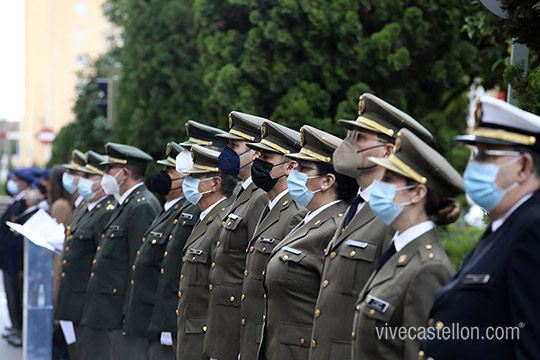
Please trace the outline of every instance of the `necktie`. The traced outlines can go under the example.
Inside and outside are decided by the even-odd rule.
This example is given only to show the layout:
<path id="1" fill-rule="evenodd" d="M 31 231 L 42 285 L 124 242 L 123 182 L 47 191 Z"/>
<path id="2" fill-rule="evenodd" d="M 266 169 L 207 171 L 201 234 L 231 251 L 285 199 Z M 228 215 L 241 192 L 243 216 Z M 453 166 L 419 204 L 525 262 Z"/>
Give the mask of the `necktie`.
<path id="1" fill-rule="evenodd" d="M 242 194 L 244 192 L 244 188 L 242 186 L 240 190 L 238 193 L 236 198 L 238 199 Z"/>
<path id="2" fill-rule="evenodd" d="M 389 247 L 382 255 L 379 260 L 376 270 L 377 273 L 387 261 L 396 253 L 396 249 L 394 243 L 391 243 Z"/>
<path id="3" fill-rule="evenodd" d="M 261 218 L 261 223 L 270 211 L 269 205 L 268 205 L 264 208 Z"/>
<path id="4" fill-rule="evenodd" d="M 343 227 L 349 226 L 348 225 L 352 219 L 356 214 L 359 204 L 364 202 L 364 199 L 359 195 L 357 195 L 353 200 L 346 215 L 343 225 Z"/>

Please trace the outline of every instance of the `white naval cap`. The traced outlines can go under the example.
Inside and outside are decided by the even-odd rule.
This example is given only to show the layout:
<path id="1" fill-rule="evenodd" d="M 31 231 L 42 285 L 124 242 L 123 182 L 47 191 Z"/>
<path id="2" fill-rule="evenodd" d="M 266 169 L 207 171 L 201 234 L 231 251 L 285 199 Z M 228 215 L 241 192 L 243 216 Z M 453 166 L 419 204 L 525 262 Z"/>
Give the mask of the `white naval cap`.
<path id="1" fill-rule="evenodd" d="M 519 145 L 533 148 L 540 151 L 540 116 L 528 112 L 506 102 L 490 96 L 483 96 L 477 101 L 476 120 L 476 127 L 472 134 L 456 136 L 453 140 L 473 145 L 479 143 L 506 145 Z"/>

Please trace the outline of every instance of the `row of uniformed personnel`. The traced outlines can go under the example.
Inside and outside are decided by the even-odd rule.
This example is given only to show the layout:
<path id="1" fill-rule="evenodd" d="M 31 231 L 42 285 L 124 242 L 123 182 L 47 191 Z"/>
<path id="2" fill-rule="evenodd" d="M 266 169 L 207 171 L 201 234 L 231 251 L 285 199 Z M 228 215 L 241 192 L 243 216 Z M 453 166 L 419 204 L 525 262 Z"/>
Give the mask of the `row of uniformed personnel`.
<path id="1" fill-rule="evenodd" d="M 338 121 L 349 131 L 345 141 L 305 124 L 298 132 L 263 118 L 234 111 L 230 113 L 228 133 L 190 120 L 186 124 L 188 140 L 182 144 L 168 143 L 162 171 L 152 179 L 152 189 L 167 199 L 162 208 L 142 180 L 151 156 L 132 146 L 110 143 L 106 145 L 106 157 L 90 151 L 85 155 L 75 151 L 64 183 L 76 186 L 82 198 L 79 220 L 67 229 L 60 281 L 56 319 L 73 321 L 77 338 L 74 349 L 79 359 L 266 359 L 385 359 L 526 358 L 537 350 L 538 314 L 532 312 L 540 294 L 522 275 L 539 267 L 531 256 L 539 252 L 532 225 L 538 216 L 535 193 L 539 186 L 535 136 L 540 132 L 540 119 L 497 100 L 484 98 L 478 114 L 481 127 L 461 140 L 478 146 L 465 174 L 465 187 L 471 198 L 488 211 L 493 223 L 475 250 L 452 280 L 453 268 L 437 236 L 435 225 L 446 225 L 458 219 L 461 209 L 454 197 L 465 189 L 463 179 L 441 155 L 428 145 L 433 136 L 413 118 L 370 93 L 360 96 L 358 119 Z M 433 328 L 437 333 L 453 323 L 466 323 L 472 326 L 510 325 L 517 321 L 525 322 L 521 339 L 498 342 L 435 340 L 381 336 L 381 328 Z M 507 224 L 519 221 L 510 213 L 523 213 L 520 228 Z M 516 291 L 522 299 L 510 299 L 510 290 Z M 499 227 L 508 241 L 500 240 Z M 530 260 L 521 265 L 521 256 Z"/>

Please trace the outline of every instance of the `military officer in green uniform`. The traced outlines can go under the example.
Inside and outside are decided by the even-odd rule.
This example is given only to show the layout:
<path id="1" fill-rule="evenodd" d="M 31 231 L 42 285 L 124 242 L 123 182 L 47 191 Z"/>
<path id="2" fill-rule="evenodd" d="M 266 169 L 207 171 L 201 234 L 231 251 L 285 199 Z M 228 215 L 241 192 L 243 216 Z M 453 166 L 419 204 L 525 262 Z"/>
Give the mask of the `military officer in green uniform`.
<path id="1" fill-rule="evenodd" d="M 262 317 L 265 311 L 264 290 L 262 286 L 262 276 L 268 257 L 274 248 L 304 217 L 307 211 L 303 206 L 297 204 L 292 198 L 287 187 L 287 177 L 296 165 L 296 161 L 286 158 L 285 155 L 299 152 L 301 147 L 301 138 L 300 133 L 273 122 L 269 121 L 262 124 L 261 131 L 262 138 L 260 143 L 247 143 L 248 147 L 261 152 L 260 158 L 255 159 L 252 169 L 252 176 L 253 182 L 267 193 L 268 201 L 267 205 L 264 209 L 248 247 L 241 300 L 241 320 L 240 359 L 255 359 L 259 347 L 262 325 Z"/>
<path id="2" fill-rule="evenodd" d="M 184 171 L 188 175 L 184 181 L 183 186 L 184 193 L 188 201 L 199 206 L 201 211 L 194 228 L 184 246 L 182 257 L 183 265 L 181 271 L 178 295 L 178 307 L 176 312 L 178 316 L 177 355 L 177 360 L 195 360 L 199 359 L 208 360 L 207 356 L 203 355 L 203 343 L 207 326 L 208 301 L 212 286 L 207 279 L 211 267 L 215 266 L 212 260 L 212 250 L 216 245 L 216 241 L 227 209 L 230 204 L 229 198 L 236 184 L 236 179 L 232 176 L 221 173 L 218 167 L 218 160 L 219 152 L 196 145 L 191 149 L 193 156 L 193 167 Z"/>
<path id="3" fill-rule="evenodd" d="M 172 346 L 162 345 L 160 341 L 160 332 L 149 331 L 149 326 L 155 302 L 157 286 L 160 278 L 165 275 L 165 270 L 162 266 L 162 259 L 167 256 L 166 249 L 167 245 L 173 241 L 173 232 L 176 228 L 185 226 L 181 218 L 182 212 L 191 205 L 183 196 L 182 184 L 185 176 L 176 171 L 176 156 L 184 149 L 175 142 L 169 142 L 166 148 L 166 158 L 157 162 L 165 167 L 152 180 L 152 189 L 166 198 L 166 202 L 162 210 L 143 235 L 144 242 L 136 253 L 136 257 L 131 269 L 130 283 L 127 294 L 127 306 L 123 329 L 129 335 L 148 340 L 148 352 L 137 354 L 139 359 L 159 359 L 174 358 L 175 354 Z"/>
<path id="4" fill-rule="evenodd" d="M 79 178 L 85 175 L 83 170 L 86 164 L 86 155 L 82 152 L 76 149 L 72 153 L 72 159 L 70 163 L 62 165 L 67 170 L 62 179 L 63 185 L 67 192 L 73 195 L 74 203 L 74 208 L 66 222 L 66 231 L 69 232 L 71 228 L 75 225 L 80 218 L 87 210 L 87 206 L 86 202 L 79 192 L 77 186 Z"/>
<path id="5" fill-rule="evenodd" d="M 189 139 L 179 144 L 188 150 L 194 145 L 198 145 L 208 147 L 212 147 L 222 149 L 228 144 L 228 140 L 215 136 L 221 134 L 226 134 L 226 132 L 220 129 L 210 126 L 202 124 L 193 120 L 188 120 L 185 124 L 186 130 L 186 134 Z"/>
<path id="6" fill-rule="evenodd" d="M 107 165 L 101 184 L 104 191 L 109 195 L 118 194 L 120 197 L 116 208 L 111 216 L 110 220 L 102 230 L 102 243 L 98 246 L 90 275 L 81 322 L 81 324 L 90 328 L 95 341 L 102 341 L 109 344 L 109 353 L 94 353 L 94 358 L 105 359 L 115 359 L 136 358 L 140 352 L 147 351 L 147 342 L 130 335 L 123 335 L 122 330 L 126 306 L 125 301 L 129 283 L 129 278 L 136 254 L 140 247 L 147 239 L 142 237 L 160 210 L 160 204 L 144 184 L 144 175 L 148 161 L 152 160 L 151 156 L 136 147 L 114 143 L 106 143 L 107 160 L 103 164 Z"/>
<path id="7" fill-rule="evenodd" d="M 397 132 L 401 128 L 408 128 L 428 143 L 433 136 L 426 129 L 410 116 L 381 99 L 371 94 L 364 94 L 360 97 L 358 116 L 356 120 L 339 120 L 339 124 L 349 130 L 347 137 L 334 152 L 334 163 L 337 172 L 355 178 L 359 186 L 359 191 L 337 229 L 334 238 L 328 247 L 325 259 L 324 272 L 316 308 L 321 316 L 315 316 L 310 360 L 350 360 L 351 332 L 354 307 L 360 291 L 374 269 L 380 256 L 389 244 L 394 234 L 395 230 L 382 222 L 367 205 L 373 180 L 380 180 L 386 169 L 368 161 L 368 157 L 389 157 L 392 153 Z"/>
<path id="8" fill-rule="evenodd" d="M 66 243 L 62 260 L 59 289 L 54 317 L 58 320 L 72 321 L 76 335 L 75 347 L 78 359 L 93 359 L 95 350 L 102 347 L 102 351 L 108 350 L 105 343 L 99 342 L 94 343 L 86 330 L 84 326 L 80 326 L 86 290 L 96 249 L 101 241 L 101 229 L 105 227 L 116 205 L 116 201 L 113 196 L 105 194 L 101 187 L 100 181 L 103 174 L 105 166 L 100 164 L 106 160 L 104 156 L 90 150 L 86 155 L 86 163 L 84 167 L 79 167 L 77 171 L 86 173 L 85 177 L 78 180 L 78 191 L 85 200 L 88 211 L 84 213 L 68 234 L 66 234 Z"/>
<path id="9" fill-rule="evenodd" d="M 288 187 L 293 199 L 298 203 L 305 206 L 310 211 L 298 226 L 283 239 L 273 250 L 266 265 L 263 283 L 266 297 L 266 313 L 263 317 L 263 334 L 259 351 L 259 359 L 272 360 L 299 360 L 308 358 L 315 305 L 323 271 L 324 250 L 333 236 L 337 225 L 344 215 L 348 202 L 353 198 L 357 189 L 354 179 L 337 174 L 333 166 L 332 153 L 342 139 L 305 125 L 300 129 L 304 139 L 302 150 L 285 156 L 298 162 L 296 169 L 291 172 L 288 178 Z"/>
<path id="10" fill-rule="evenodd" d="M 267 119 L 234 111 L 229 114 L 229 133 L 216 136 L 229 139 L 229 144 L 221 153 L 219 157 L 220 170 L 227 174 L 240 177 L 242 183 L 242 187 L 235 201 L 228 210 L 226 217 L 222 223 L 222 227 L 213 256 L 215 266 L 211 269 L 209 277 L 210 284 L 213 288 L 210 294 L 207 328 L 204 347 L 204 353 L 210 357 L 219 360 L 237 360 L 239 352 L 240 328 L 240 305 L 246 258 L 246 251 L 249 242 L 252 238 L 258 221 L 268 200 L 265 192 L 257 187 L 252 181 L 251 170 L 254 159 L 258 156 L 258 152 L 247 147 L 247 143 L 261 142 L 261 126 Z"/>
<path id="11" fill-rule="evenodd" d="M 407 129 L 402 129 L 398 134 L 393 154 L 386 158 L 369 158 L 372 162 L 387 169 L 381 181 L 376 180 L 372 187 L 369 204 L 373 212 L 386 224 L 392 224 L 397 231 L 389 247 L 379 260 L 376 269 L 361 291 L 355 307 L 355 315 L 352 333 L 353 345 L 352 359 L 417 359 L 420 346 L 419 337 L 395 338 L 381 330 L 394 328 L 419 329 L 424 326 L 427 320 L 435 292 L 448 282 L 454 273 L 454 268 L 438 238 L 435 225 L 447 225 L 456 221 L 460 214 L 460 204 L 453 197 L 464 191 L 463 180 L 454 168 L 437 152 Z"/>

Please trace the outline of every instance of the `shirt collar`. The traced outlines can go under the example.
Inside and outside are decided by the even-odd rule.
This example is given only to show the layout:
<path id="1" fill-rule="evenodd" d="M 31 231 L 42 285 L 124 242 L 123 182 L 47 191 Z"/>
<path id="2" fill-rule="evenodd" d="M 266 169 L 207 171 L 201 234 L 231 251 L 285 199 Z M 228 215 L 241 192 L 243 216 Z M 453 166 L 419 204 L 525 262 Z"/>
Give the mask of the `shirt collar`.
<path id="1" fill-rule="evenodd" d="M 498 231 L 496 230 L 501 227 L 507 218 L 525 202 L 530 199 L 533 195 L 533 192 L 529 193 L 524 196 L 511 208 L 500 218 L 496 220 L 492 221 L 491 228 L 492 232 Z"/>
<path id="2" fill-rule="evenodd" d="M 164 210 L 167 211 L 174 205 L 179 201 L 184 198 L 182 195 L 181 197 L 174 199 L 165 203 L 164 206 Z"/>
<path id="3" fill-rule="evenodd" d="M 20 192 L 13 197 L 14 201 L 18 201 L 22 199 L 26 193 L 26 190 L 24 190 Z"/>
<path id="4" fill-rule="evenodd" d="M 360 195 L 364 201 L 365 202 L 369 202 L 370 194 L 372 185 L 370 185 L 364 189 L 359 188 L 358 193 L 358 195 Z"/>
<path id="5" fill-rule="evenodd" d="M 252 183 L 252 177 L 250 176 L 249 178 L 244 181 L 243 181 L 241 185 L 244 190 L 246 190 L 248 186 Z"/>
<path id="6" fill-rule="evenodd" d="M 77 208 L 84 199 L 80 194 L 75 201 L 74 204 L 75 208 L 76 206 Z"/>
<path id="7" fill-rule="evenodd" d="M 118 201 L 118 202 L 121 206 L 123 203 L 132 192 L 137 188 L 142 185 L 143 185 L 143 182 L 140 182 L 134 185 L 130 188 L 123 194 L 120 197 Z"/>
<path id="8" fill-rule="evenodd" d="M 223 197 L 210 206 L 205 210 L 200 213 L 200 217 L 199 218 L 201 222 L 206 216 L 207 216 L 210 211 L 222 201 L 227 198 Z"/>
<path id="9" fill-rule="evenodd" d="M 307 223 L 310 221 L 324 210 L 329 207 L 334 205 L 342 201 L 343 200 L 335 200 L 320 207 L 312 212 L 308 212 L 303 220 L 305 225 Z"/>
<path id="10" fill-rule="evenodd" d="M 426 221 L 415 225 L 409 228 L 402 233 L 396 232 L 393 239 L 393 243 L 395 247 L 397 252 L 401 251 L 404 247 L 414 240 L 435 227 L 434 221 Z"/>
<path id="11" fill-rule="evenodd" d="M 280 193 L 271 201 L 270 201 L 268 205 L 269 209 L 269 210 L 273 210 L 272 209 L 282 197 L 288 193 L 288 189 L 286 189 Z"/>
<path id="12" fill-rule="evenodd" d="M 100 202 L 107 198 L 107 195 L 105 195 L 94 202 L 88 203 L 88 211 L 92 211 Z"/>

